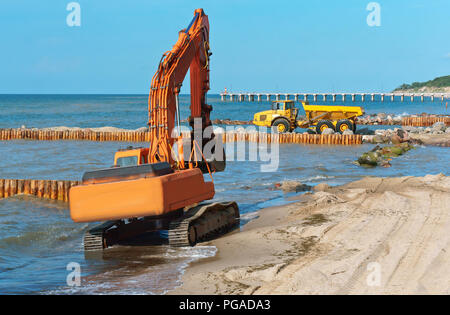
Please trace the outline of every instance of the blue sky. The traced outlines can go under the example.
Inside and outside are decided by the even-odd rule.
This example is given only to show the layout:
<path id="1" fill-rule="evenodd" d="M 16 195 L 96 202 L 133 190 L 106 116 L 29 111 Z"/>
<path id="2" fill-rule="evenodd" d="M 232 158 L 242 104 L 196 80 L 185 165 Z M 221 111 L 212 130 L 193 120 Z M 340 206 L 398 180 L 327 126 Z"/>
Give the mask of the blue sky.
<path id="1" fill-rule="evenodd" d="M 178 31 L 189 24 L 195 8 L 203 8 L 209 17 L 211 26 L 211 93 L 218 93 L 226 87 L 235 92 L 290 92 L 389 91 L 404 82 L 421 81 L 450 73 L 450 0 L 377 0 L 381 7 L 381 27 L 369 27 L 366 22 L 368 0 L 276 1 L 256 0 L 198 1 L 188 0 L 78 0 L 81 7 L 81 27 L 68 27 L 66 23 L 68 0 L 0 0 L 0 93 L 147 93 L 151 79 L 163 52 L 170 49 L 177 40 Z M 189 82 L 186 78 L 182 92 L 189 93 Z"/>

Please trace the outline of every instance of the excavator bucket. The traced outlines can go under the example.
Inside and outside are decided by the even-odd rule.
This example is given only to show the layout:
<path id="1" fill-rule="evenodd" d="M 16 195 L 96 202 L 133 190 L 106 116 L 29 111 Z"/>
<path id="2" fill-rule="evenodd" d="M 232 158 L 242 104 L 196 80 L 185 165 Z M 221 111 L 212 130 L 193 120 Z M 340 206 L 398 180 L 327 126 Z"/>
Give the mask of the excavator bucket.
<path id="1" fill-rule="evenodd" d="M 113 168 L 84 173 L 82 185 L 70 188 L 69 197 L 71 219 L 76 222 L 92 222 L 154 216 L 160 216 L 196 203 L 213 198 L 215 193 L 213 183 L 204 181 L 203 175 L 200 169 L 193 169 L 174 171 L 169 164 L 165 163 L 148 164 L 137 166 Z"/>

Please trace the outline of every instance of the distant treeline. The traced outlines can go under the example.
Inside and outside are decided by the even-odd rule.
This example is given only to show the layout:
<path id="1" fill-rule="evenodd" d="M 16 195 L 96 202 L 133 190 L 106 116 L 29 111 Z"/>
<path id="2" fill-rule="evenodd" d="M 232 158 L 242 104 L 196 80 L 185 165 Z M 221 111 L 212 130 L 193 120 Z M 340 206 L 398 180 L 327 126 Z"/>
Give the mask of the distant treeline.
<path id="1" fill-rule="evenodd" d="M 411 84 L 403 84 L 399 87 L 394 90 L 394 91 L 405 90 L 409 90 L 411 89 L 416 90 L 424 87 L 431 88 L 439 88 L 450 87 L 450 75 L 448 76 L 444 76 L 436 78 L 435 79 L 424 82 L 415 82 Z"/>

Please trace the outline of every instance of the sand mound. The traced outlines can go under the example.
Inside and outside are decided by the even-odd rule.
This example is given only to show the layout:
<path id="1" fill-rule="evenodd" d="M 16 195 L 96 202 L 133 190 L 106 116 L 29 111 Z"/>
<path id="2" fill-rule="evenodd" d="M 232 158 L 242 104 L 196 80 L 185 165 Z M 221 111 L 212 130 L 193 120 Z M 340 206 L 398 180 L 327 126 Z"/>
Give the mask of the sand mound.
<path id="1" fill-rule="evenodd" d="M 260 212 L 260 218 L 248 224 L 242 232 L 232 234 L 212 242 L 218 249 L 216 260 L 194 264 L 186 273 L 183 280 L 184 285 L 174 293 L 201 294 L 403 294 L 450 294 L 450 210 L 450 178 L 441 174 L 436 176 L 391 178 L 368 178 L 343 186 L 331 188 L 313 194 L 307 193 L 295 203 L 282 207 L 266 209 Z"/>

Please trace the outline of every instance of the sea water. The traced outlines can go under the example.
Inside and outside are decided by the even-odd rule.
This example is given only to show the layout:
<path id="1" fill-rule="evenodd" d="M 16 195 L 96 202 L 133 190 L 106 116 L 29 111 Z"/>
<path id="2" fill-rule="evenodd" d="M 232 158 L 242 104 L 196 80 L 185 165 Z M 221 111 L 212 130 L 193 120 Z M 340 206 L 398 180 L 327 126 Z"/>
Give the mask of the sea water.
<path id="1" fill-rule="evenodd" d="M 17 196 L 0 200 L 0 293 L 79 294 L 105 293 L 134 294 L 162 294 L 180 285 L 181 275 L 190 262 L 215 255 L 216 249 L 212 246 L 199 245 L 193 248 L 170 248 L 165 245 L 123 246 L 110 249 L 99 255 L 85 255 L 82 244 L 83 233 L 95 224 L 76 224 L 71 221 L 67 204 L 56 201 L 49 201 L 27 196 Z M 324 183 L 339 185 L 368 176 L 421 176 L 440 173 L 448 175 L 450 152 L 448 148 L 432 147 L 419 147 L 393 160 L 390 168 L 361 168 L 351 163 L 362 153 L 371 149 L 372 145 L 349 146 L 280 144 L 277 170 L 272 172 L 261 172 L 261 166 L 268 163 L 263 161 L 236 161 L 236 146 L 232 157 L 228 154 L 227 170 L 214 175 L 217 201 L 236 201 L 239 205 L 242 217 L 242 225 L 257 216 L 257 211 L 262 208 L 287 203 L 290 196 L 275 188 L 277 183 L 287 180 L 296 180 L 309 185 Z M 70 126 L 91 127 L 110 126 L 133 129 L 145 126 L 147 118 L 146 96 L 0 96 L 0 128 L 27 126 L 33 127 Z M 145 143 L 71 141 L 38 141 L 16 140 L 12 141 L 0 141 L 0 178 L 17 178 L 79 180 L 85 171 L 111 166 L 114 152 L 128 145 L 149 145 Z M 221 102 L 219 96 L 213 96 L 208 100 L 214 107 L 211 118 L 250 120 L 254 112 L 269 108 L 268 102 L 252 103 Z M 440 102 L 397 103 L 393 104 L 383 103 L 374 104 L 369 101 L 362 105 L 369 113 L 387 112 L 395 114 L 429 112 L 446 113 Z M 66 281 L 72 270 L 67 270 L 68 263 L 79 263 L 81 274 L 81 286 L 69 287 Z M 182 102 L 187 108 L 188 97 L 183 95 Z M 185 118 L 189 113 L 185 107 L 182 112 Z M 245 148 L 247 152 L 252 149 L 246 143 Z"/>

